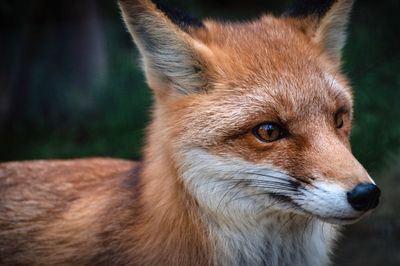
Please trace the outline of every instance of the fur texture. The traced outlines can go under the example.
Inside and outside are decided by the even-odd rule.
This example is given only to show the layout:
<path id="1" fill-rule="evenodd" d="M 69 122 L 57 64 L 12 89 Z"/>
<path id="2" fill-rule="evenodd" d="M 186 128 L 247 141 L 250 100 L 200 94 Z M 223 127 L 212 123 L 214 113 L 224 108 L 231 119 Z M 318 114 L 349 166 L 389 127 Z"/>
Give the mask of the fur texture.
<path id="1" fill-rule="evenodd" d="M 346 78 L 340 71 L 340 52 L 345 42 L 345 30 L 353 0 L 321 1 L 305 10 L 304 4 L 282 17 L 265 16 L 251 22 L 239 23 L 224 23 L 208 20 L 198 23 L 148 0 L 119 0 L 123 18 L 143 58 L 144 73 L 155 98 L 152 121 L 148 129 L 143 162 L 139 163 L 109 159 L 90 159 L 70 161 L 40 161 L 0 164 L 0 265 L 326 265 L 340 224 L 355 222 L 367 213 L 351 208 L 345 194 L 361 183 L 373 183 L 368 174 L 351 153 L 349 138 L 351 128 L 353 99 L 351 89 Z M 272 122 L 286 131 L 285 136 L 271 142 L 262 140 L 253 133 L 261 125 Z"/>

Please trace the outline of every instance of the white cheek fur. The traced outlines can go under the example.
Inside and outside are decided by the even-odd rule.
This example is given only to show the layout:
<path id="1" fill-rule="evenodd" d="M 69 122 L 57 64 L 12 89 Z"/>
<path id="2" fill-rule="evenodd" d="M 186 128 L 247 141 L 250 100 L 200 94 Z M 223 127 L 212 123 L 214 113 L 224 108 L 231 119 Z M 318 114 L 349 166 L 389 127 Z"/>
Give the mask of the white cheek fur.
<path id="1" fill-rule="evenodd" d="M 216 211 L 220 214 L 228 215 L 234 218 L 238 218 L 244 215 L 254 215 L 259 214 L 260 208 L 264 208 L 269 204 L 273 204 L 276 200 L 268 197 L 268 193 L 277 193 L 281 195 L 289 195 L 293 178 L 287 175 L 283 172 L 270 166 L 258 166 L 239 159 L 229 159 L 209 154 L 205 151 L 200 149 L 195 149 L 185 152 L 182 166 L 181 168 L 183 180 L 192 194 L 196 197 L 201 206 L 212 211 Z M 262 201 L 257 201 L 257 196 L 262 197 Z M 264 195 L 260 194 L 260 187 L 265 193 Z"/>

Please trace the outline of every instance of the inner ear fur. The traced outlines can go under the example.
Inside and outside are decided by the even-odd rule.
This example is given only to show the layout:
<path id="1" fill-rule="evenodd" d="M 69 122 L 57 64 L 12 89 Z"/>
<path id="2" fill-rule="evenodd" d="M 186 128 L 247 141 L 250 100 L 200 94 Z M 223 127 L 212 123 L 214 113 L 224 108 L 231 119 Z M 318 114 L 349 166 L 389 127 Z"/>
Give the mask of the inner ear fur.
<path id="1" fill-rule="evenodd" d="M 160 9 L 160 5 L 148 0 L 120 0 L 119 3 L 125 23 L 143 58 L 144 68 L 148 82 L 153 89 L 158 88 L 165 90 L 172 90 L 180 94 L 188 94 L 206 89 L 206 80 L 204 73 L 205 58 L 204 54 L 208 52 L 207 47 L 190 36 L 189 31 L 192 26 L 184 16 L 178 13 L 178 18 L 186 19 L 186 22 L 181 23 L 173 18 L 174 14 L 167 13 Z M 195 26 L 202 26 L 200 23 Z"/>

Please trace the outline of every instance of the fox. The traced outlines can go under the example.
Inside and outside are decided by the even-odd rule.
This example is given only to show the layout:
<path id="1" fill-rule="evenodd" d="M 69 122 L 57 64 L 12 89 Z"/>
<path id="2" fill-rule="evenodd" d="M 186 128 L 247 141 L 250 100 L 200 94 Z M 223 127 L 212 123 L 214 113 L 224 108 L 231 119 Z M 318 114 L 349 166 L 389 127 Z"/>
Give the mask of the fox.
<path id="1" fill-rule="evenodd" d="M 153 94 L 152 118 L 147 130 L 141 162 L 110 158 L 90 158 L 67 160 L 43 160 L 0 163 L 0 265 L 291 265 L 330 265 L 335 245 L 343 225 L 357 222 L 377 207 L 381 191 L 352 153 L 349 138 L 352 122 L 354 98 L 349 80 L 341 71 L 342 55 L 353 0 L 295 0 L 282 15 L 265 14 L 251 21 L 235 22 L 196 18 L 161 2 L 148 0 L 118 0 L 123 20 L 140 53 L 146 81 Z"/>

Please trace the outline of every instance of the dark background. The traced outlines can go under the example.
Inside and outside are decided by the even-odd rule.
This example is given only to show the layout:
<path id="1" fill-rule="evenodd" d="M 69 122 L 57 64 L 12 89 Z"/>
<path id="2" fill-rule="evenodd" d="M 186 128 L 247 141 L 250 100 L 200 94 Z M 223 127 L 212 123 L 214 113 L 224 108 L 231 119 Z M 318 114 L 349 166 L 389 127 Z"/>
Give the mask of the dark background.
<path id="1" fill-rule="evenodd" d="M 0 161 L 91 156 L 107 156 L 140 159 L 145 124 L 149 118 L 151 95 L 144 82 L 137 57 L 138 53 L 124 27 L 115 1 L 78 0 L 37 0 L 33 1 L 11 0 L 1 0 L 0 5 Z M 400 265 L 400 66 L 400 0 L 359 0 L 355 6 L 350 25 L 348 43 L 344 52 L 344 71 L 351 79 L 355 92 L 355 123 L 352 136 L 353 149 L 356 156 L 370 172 L 384 192 L 380 208 L 370 217 L 355 225 L 346 228 L 344 238 L 339 242 L 335 258 L 336 265 Z M 267 12 L 279 14 L 290 1 L 274 0 L 206 0 L 170 0 L 169 2 L 201 17 L 217 17 L 221 19 L 247 20 Z"/>

